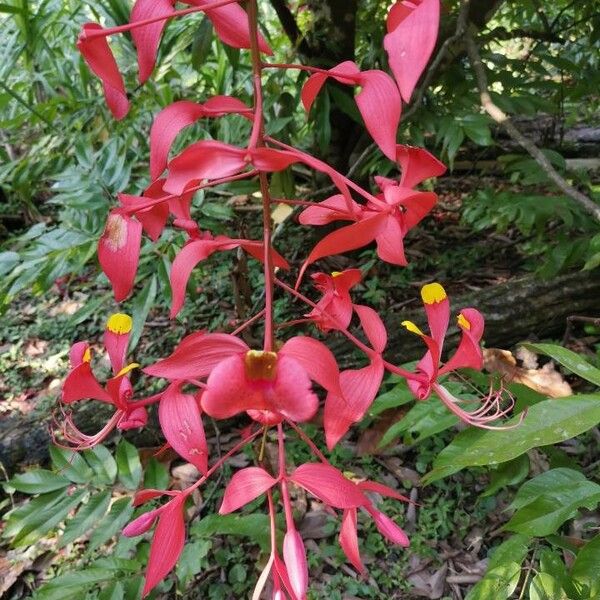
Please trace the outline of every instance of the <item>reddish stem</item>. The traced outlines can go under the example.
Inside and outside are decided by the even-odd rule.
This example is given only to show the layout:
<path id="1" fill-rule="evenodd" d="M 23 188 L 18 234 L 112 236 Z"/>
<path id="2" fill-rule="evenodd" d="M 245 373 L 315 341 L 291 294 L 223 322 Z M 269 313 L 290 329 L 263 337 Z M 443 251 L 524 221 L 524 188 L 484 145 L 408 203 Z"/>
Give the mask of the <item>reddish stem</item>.
<path id="1" fill-rule="evenodd" d="M 265 318 L 264 351 L 272 351 L 274 342 L 273 331 L 273 317 L 274 269 L 271 245 L 271 212 L 270 208 L 271 202 L 267 175 L 263 172 L 259 172 L 259 177 L 263 208 L 264 273 L 265 283 Z M 247 6 L 250 33 L 252 65 L 255 96 L 254 121 L 249 145 L 250 149 L 264 146 L 264 125 L 262 79 L 262 62 L 260 54 L 258 34 L 258 13 L 257 0 L 250 0 Z"/>
<path id="2" fill-rule="evenodd" d="M 265 312 L 265 309 L 262 309 L 261 311 L 243 323 L 229 335 L 235 336 L 239 335 L 243 331 L 264 316 Z"/>
<path id="3" fill-rule="evenodd" d="M 202 12 L 238 2 L 236 0 L 219 0 L 201 7 L 192 7 L 185 9 L 175 11 L 167 15 L 158 16 L 116 27 L 96 30 L 84 33 L 83 40 L 89 40 L 98 37 L 106 37 L 121 33 L 162 21 L 198 12 Z"/>

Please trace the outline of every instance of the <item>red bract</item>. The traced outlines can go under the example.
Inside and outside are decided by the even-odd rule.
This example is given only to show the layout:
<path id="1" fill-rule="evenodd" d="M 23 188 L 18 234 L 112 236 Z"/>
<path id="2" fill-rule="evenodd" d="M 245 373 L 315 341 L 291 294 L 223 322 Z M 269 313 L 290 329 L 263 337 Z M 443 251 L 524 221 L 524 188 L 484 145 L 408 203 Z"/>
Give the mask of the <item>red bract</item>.
<path id="1" fill-rule="evenodd" d="M 351 61 L 346 61 L 325 72 L 319 72 L 311 75 L 304 85 L 302 92 L 302 101 L 308 113 L 317 95 L 326 81 L 330 77 L 343 84 L 361 86 L 361 91 L 354 97 L 364 121 L 367 129 L 384 154 L 391 160 L 395 160 L 396 137 L 401 115 L 401 99 L 396 86 L 391 77 L 381 70 L 372 70 L 361 72 L 357 65 Z"/>
<path id="2" fill-rule="evenodd" d="M 440 14 L 440 0 L 401 0 L 394 5 L 390 11 L 387 21 L 388 34 L 384 38 L 384 46 L 388 55 L 389 63 L 399 87 L 402 97 L 406 103 L 410 101 L 414 89 L 430 58 L 434 48 L 438 34 Z"/>
<path id="3" fill-rule="evenodd" d="M 109 379 L 104 387 L 98 382 L 91 368 L 92 351 L 87 342 L 79 342 L 73 345 L 70 352 L 71 369 L 63 384 L 61 399 L 63 403 L 67 404 L 86 399 L 92 399 L 111 404 L 117 409 L 105 427 L 96 435 L 88 436 L 78 430 L 69 415 L 62 425 L 62 432 L 69 441 L 80 448 L 93 446 L 106 437 L 116 425 L 120 430 L 140 427 L 146 424 L 147 415 L 144 407 L 131 407 L 130 403 L 133 393 L 129 377 L 130 371 L 139 366 L 135 363 L 125 366 L 125 359 L 132 323 L 131 317 L 124 314 L 113 314 L 107 322 L 104 340 L 104 345 L 109 357 L 114 377 Z"/>

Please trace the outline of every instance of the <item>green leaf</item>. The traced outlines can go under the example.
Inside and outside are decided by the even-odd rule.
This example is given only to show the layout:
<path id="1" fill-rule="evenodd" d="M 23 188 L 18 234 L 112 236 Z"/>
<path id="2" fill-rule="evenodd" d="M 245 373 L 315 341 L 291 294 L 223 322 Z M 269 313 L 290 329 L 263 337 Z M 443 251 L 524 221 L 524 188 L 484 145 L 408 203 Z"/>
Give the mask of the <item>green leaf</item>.
<path id="1" fill-rule="evenodd" d="M 528 454 L 524 454 L 515 459 L 503 463 L 496 469 L 491 472 L 490 483 L 481 495 L 481 497 L 488 497 L 493 495 L 499 490 L 512 485 L 516 485 L 522 482 L 528 475 L 530 466 Z"/>
<path id="2" fill-rule="evenodd" d="M 206 559 L 212 547 L 212 541 L 208 540 L 201 540 L 186 544 L 176 567 L 177 579 L 181 582 L 184 587 L 204 568 L 208 565 Z"/>
<path id="3" fill-rule="evenodd" d="M 114 483 L 117 473 L 117 465 L 113 457 L 108 449 L 102 445 L 98 445 L 91 449 L 84 452 L 85 458 L 92 468 L 95 474 L 95 481 L 100 484 L 107 485 Z"/>
<path id="4" fill-rule="evenodd" d="M 120 531 L 130 519 L 135 508 L 131 505 L 131 499 L 127 497 L 117 499 L 112 505 L 110 510 L 100 522 L 91 537 L 88 549 L 92 551 L 105 543 Z"/>
<path id="5" fill-rule="evenodd" d="M 574 596 L 573 587 L 564 562 L 559 554 L 555 549 L 543 548 L 539 554 L 539 571 L 545 573 L 552 575 L 558 582 L 562 588 L 572 596 Z"/>
<path id="6" fill-rule="evenodd" d="M 404 380 L 395 386 L 390 390 L 377 397 L 369 410 L 369 414 L 372 416 L 376 416 L 388 409 L 393 408 L 407 404 L 415 400 L 415 398 Z"/>
<path id="7" fill-rule="evenodd" d="M 103 589 L 98 596 L 98 600 L 124 600 L 125 596 L 125 592 L 122 584 L 118 580 Z"/>
<path id="8" fill-rule="evenodd" d="M 80 503 L 87 491 L 85 490 L 78 490 L 70 496 L 63 497 L 59 502 L 47 507 L 44 507 L 27 517 L 25 525 L 13 541 L 13 545 L 20 547 L 32 545 L 51 531 L 67 518 L 68 514 Z"/>
<path id="9" fill-rule="evenodd" d="M 595 385 L 600 387 L 600 370 L 592 365 L 578 354 L 570 350 L 557 345 L 549 344 L 538 344 L 528 343 L 523 346 L 536 352 L 550 357 L 560 364 L 568 370 Z"/>
<path id="10" fill-rule="evenodd" d="M 153 457 L 151 457 L 144 470 L 144 488 L 161 489 L 167 489 L 169 482 L 169 474 L 167 468 Z"/>
<path id="11" fill-rule="evenodd" d="M 269 521 L 267 516 L 261 514 L 239 515 L 232 514 L 226 515 L 212 514 L 202 519 L 191 527 L 190 535 L 195 535 L 201 537 L 211 538 L 215 535 L 232 535 L 246 537 L 251 539 L 260 546 L 262 551 L 267 552 L 270 547 Z"/>
<path id="12" fill-rule="evenodd" d="M 489 570 L 511 563 L 517 563 L 521 565 L 528 553 L 531 540 L 529 536 L 518 534 L 510 537 L 496 548 L 491 556 L 488 566 Z"/>
<path id="13" fill-rule="evenodd" d="M 465 600 L 507 600 L 516 588 L 520 578 L 521 572 L 521 566 L 514 562 L 497 567 L 489 571 L 470 591 L 465 598 Z"/>
<path id="14" fill-rule="evenodd" d="M 87 483 L 93 478 L 93 472 L 80 453 L 51 445 L 49 450 L 53 465 L 59 472 L 59 474 L 63 475 L 73 482 L 82 484 Z"/>
<path id="15" fill-rule="evenodd" d="M 13 538 L 20 534 L 29 524 L 34 519 L 38 519 L 39 513 L 44 510 L 50 509 L 54 506 L 66 496 L 66 490 L 62 489 L 57 491 L 38 496 L 6 513 L 5 518 L 5 525 L 2 534 L 2 538 Z"/>
<path id="16" fill-rule="evenodd" d="M 8 481 L 8 485 L 18 491 L 29 494 L 37 494 L 50 492 L 59 489 L 64 488 L 71 484 L 70 480 L 51 471 L 41 469 L 37 469 L 17 475 Z"/>
<path id="17" fill-rule="evenodd" d="M 128 489 L 134 490 L 138 487 L 142 477 L 142 468 L 137 449 L 131 444 L 122 438 L 117 447 L 116 454 L 116 459 L 118 470 L 118 477 L 120 482 Z"/>
<path id="18" fill-rule="evenodd" d="M 213 38 L 213 29 L 211 21 L 205 16 L 199 25 L 194 35 L 191 52 L 191 61 L 192 65 L 197 71 L 201 71 L 208 56 L 211 51 Z"/>
<path id="19" fill-rule="evenodd" d="M 585 506 L 592 510 L 600 501 L 600 485 L 587 480 L 580 472 L 569 469 L 560 468 L 550 470 L 528 481 L 519 489 L 511 506 L 516 512 L 505 526 L 506 529 L 528 535 L 541 537 L 552 534 L 568 519 L 576 515 L 577 509 Z"/>
<path id="20" fill-rule="evenodd" d="M 76 599 L 81 600 L 85 595 L 85 591 L 95 584 L 111 581 L 114 577 L 114 571 L 97 568 L 90 568 L 80 571 L 67 573 L 54 578 L 49 582 L 42 586 L 33 596 L 34 600 L 65 600 Z"/>
<path id="21" fill-rule="evenodd" d="M 424 483 L 430 483 L 471 466 L 495 465 L 515 458 L 533 448 L 561 442 L 576 436 L 595 426 L 600 420 L 600 395 L 596 394 L 582 395 L 546 400 L 532 406 L 523 422 L 513 429 L 497 431 L 476 429 L 468 429 L 458 434 L 433 462 L 433 469 L 423 477 Z M 519 417 L 514 417 L 508 424 L 516 424 Z"/>
<path id="22" fill-rule="evenodd" d="M 131 335 L 129 343 L 129 352 L 131 352 L 136 348 L 140 338 L 149 313 L 155 301 L 157 290 L 157 276 L 153 274 L 150 280 L 140 293 L 136 297 L 132 307 L 133 317 L 133 323 Z"/>
<path id="23" fill-rule="evenodd" d="M 573 583 L 579 593 L 582 600 L 596 600 L 600 595 L 600 578 L 598 577 L 600 561 L 600 535 L 597 535 L 582 548 L 579 551 L 570 572 Z"/>
<path id="24" fill-rule="evenodd" d="M 96 525 L 105 514 L 108 509 L 111 497 L 111 491 L 103 491 L 90 497 L 87 504 L 81 506 L 74 518 L 68 521 L 63 534 L 58 543 L 58 547 L 62 547 L 79 538 L 85 534 Z"/>
<path id="25" fill-rule="evenodd" d="M 529 585 L 529 600 L 569 600 L 568 597 L 557 580 L 551 575 L 547 573 L 537 573 Z"/>

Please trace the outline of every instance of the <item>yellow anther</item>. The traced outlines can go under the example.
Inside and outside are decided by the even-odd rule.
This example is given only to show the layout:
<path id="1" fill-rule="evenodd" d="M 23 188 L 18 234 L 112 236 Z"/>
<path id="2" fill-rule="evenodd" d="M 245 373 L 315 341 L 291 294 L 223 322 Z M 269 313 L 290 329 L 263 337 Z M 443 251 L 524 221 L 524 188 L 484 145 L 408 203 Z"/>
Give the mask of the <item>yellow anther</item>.
<path id="1" fill-rule="evenodd" d="M 244 359 L 245 367 L 245 372 L 248 379 L 252 381 L 271 381 L 275 379 L 277 370 L 277 353 L 267 351 L 249 350 L 246 354 Z"/>
<path id="2" fill-rule="evenodd" d="M 342 275 L 342 272 L 336 271 L 330 273 L 333 278 L 340 277 L 338 276 Z"/>
<path id="3" fill-rule="evenodd" d="M 130 332 L 132 328 L 132 318 L 128 315 L 121 313 L 116 313 L 111 316 L 108 320 L 106 325 L 106 329 L 112 333 L 117 334 L 126 334 Z"/>
<path id="4" fill-rule="evenodd" d="M 457 320 L 459 327 L 469 330 L 471 329 L 471 324 L 467 319 L 462 313 L 460 313 L 457 318 Z"/>
<path id="5" fill-rule="evenodd" d="M 134 369 L 140 367 L 140 364 L 136 363 L 131 363 L 123 368 L 118 372 L 116 376 L 119 377 L 125 375 Z"/>
<path id="6" fill-rule="evenodd" d="M 421 290 L 421 295 L 422 299 L 425 304 L 431 304 L 438 303 L 443 301 L 448 297 L 442 285 L 438 283 L 432 283 L 424 286 Z"/>
<path id="7" fill-rule="evenodd" d="M 91 351 L 89 347 L 88 346 L 85 351 L 82 358 L 83 362 L 90 362 L 91 360 Z"/>
<path id="8" fill-rule="evenodd" d="M 402 327 L 403 326 L 410 332 L 416 334 L 420 336 L 423 336 L 424 334 L 416 324 L 411 321 L 406 320 L 401 323 Z"/>

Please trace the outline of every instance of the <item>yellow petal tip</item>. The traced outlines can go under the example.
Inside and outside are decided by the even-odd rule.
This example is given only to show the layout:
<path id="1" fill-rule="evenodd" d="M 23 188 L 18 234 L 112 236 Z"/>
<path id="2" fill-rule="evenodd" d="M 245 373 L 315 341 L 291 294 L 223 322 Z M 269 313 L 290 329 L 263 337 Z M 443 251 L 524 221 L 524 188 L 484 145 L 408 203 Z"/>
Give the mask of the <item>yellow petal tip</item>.
<path id="1" fill-rule="evenodd" d="M 425 335 L 423 333 L 417 325 L 411 321 L 405 320 L 400 324 L 404 327 L 410 332 L 420 336 L 421 336 Z"/>
<path id="2" fill-rule="evenodd" d="M 421 295 L 422 299 L 425 304 L 430 304 L 439 303 L 443 301 L 448 297 L 442 285 L 438 283 L 432 283 L 424 286 L 421 290 Z"/>
<path id="3" fill-rule="evenodd" d="M 106 325 L 106 329 L 112 333 L 117 334 L 126 334 L 130 332 L 132 328 L 132 319 L 129 315 L 121 313 L 117 313 L 112 315 L 108 320 Z"/>
<path id="4" fill-rule="evenodd" d="M 459 327 L 469 330 L 471 329 L 471 324 L 465 316 L 461 313 L 457 316 L 457 320 Z"/>

